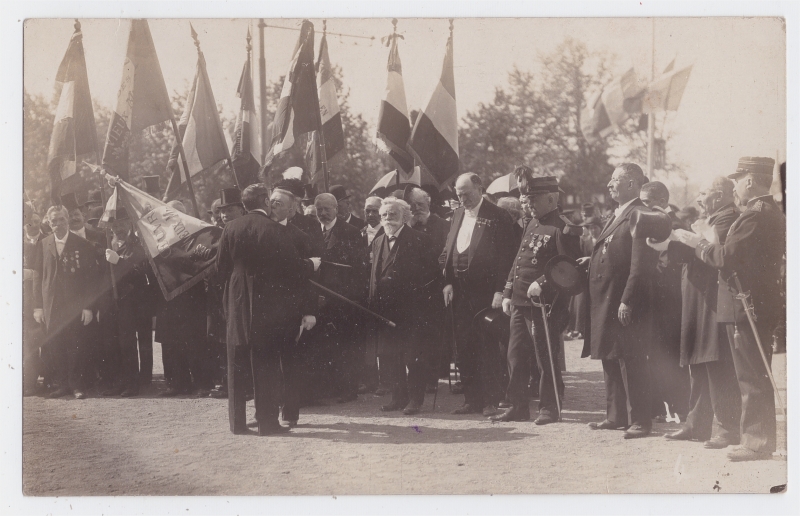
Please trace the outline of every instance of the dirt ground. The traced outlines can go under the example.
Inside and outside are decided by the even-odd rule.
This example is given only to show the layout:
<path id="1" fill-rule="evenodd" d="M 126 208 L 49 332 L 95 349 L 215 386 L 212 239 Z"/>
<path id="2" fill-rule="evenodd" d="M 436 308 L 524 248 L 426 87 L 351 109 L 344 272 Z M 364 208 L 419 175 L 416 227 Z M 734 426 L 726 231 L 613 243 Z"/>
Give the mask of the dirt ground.
<path id="1" fill-rule="evenodd" d="M 283 436 L 232 435 L 228 428 L 226 400 L 156 397 L 164 382 L 157 382 L 139 397 L 133 399 L 92 397 L 85 400 L 25 398 L 23 408 L 23 488 L 26 495 L 64 496 L 93 495 L 294 495 L 399 494 L 632 493 L 768 493 L 771 487 L 787 483 L 786 453 L 775 455 L 772 460 L 746 463 L 728 463 L 724 450 L 706 450 L 699 442 L 669 442 L 662 435 L 677 428 L 675 423 L 656 423 L 652 437 L 626 441 L 621 431 L 591 431 L 586 423 L 603 419 L 605 406 L 601 362 L 579 358 L 582 341 L 566 342 L 566 396 L 563 422 L 540 427 L 531 422 L 493 423 L 480 416 L 453 416 L 448 413 L 462 402 L 463 396 L 450 395 L 446 382 L 440 383 L 436 409 L 432 412 L 433 394 L 426 395 L 425 411 L 414 418 L 378 410 L 389 398 L 362 394 L 357 402 L 341 405 L 333 403 L 302 410 L 299 426 Z M 773 364 L 779 384 L 785 387 L 785 355 L 777 355 Z M 786 450 L 786 434 L 784 418 L 779 415 L 778 448 Z M 252 419 L 253 409 L 250 401 L 247 418 Z"/>

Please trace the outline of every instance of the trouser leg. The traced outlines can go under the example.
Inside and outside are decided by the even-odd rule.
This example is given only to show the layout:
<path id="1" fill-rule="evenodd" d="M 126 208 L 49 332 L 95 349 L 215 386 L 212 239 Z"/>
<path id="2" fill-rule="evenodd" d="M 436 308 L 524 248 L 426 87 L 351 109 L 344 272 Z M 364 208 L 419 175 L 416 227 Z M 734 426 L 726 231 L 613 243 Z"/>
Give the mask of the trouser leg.
<path id="1" fill-rule="evenodd" d="M 120 358 L 120 366 L 119 383 L 121 387 L 125 389 L 138 387 L 139 365 L 137 343 L 137 331 L 135 313 L 135 307 L 128 303 L 121 305 L 118 315 L 118 321 L 119 329 L 118 342 Z"/>
<path id="2" fill-rule="evenodd" d="M 253 375 L 254 396 L 257 422 L 261 425 L 278 421 L 280 398 L 283 385 L 280 364 L 280 353 L 277 344 L 272 342 L 266 345 L 257 345 L 251 347 L 251 363 Z"/>
<path id="3" fill-rule="evenodd" d="M 533 353 L 533 342 L 528 324 L 524 314 L 528 307 L 522 307 L 512 306 L 510 321 L 510 336 L 507 356 L 508 360 L 509 378 L 508 393 L 509 399 L 515 408 L 527 411 L 529 404 L 529 392 L 528 385 L 530 377 L 530 357 Z"/>
<path id="4" fill-rule="evenodd" d="M 28 391 L 37 388 L 38 378 L 42 370 L 40 354 L 40 342 L 39 333 L 33 323 L 29 323 L 28 321 L 24 321 L 25 326 L 23 336 L 23 384 L 24 390 Z"/>
<path id="5" fill-rule="evenodd" d="M 730 347 L 727 342 L 727 335 L 723 327 L 719 333 L 720 339 L 720 360 L 707 364 L 708 371 L 710 399 L 713 410 L 719 424 L 718 435 L 727 438 L 734 443 L 740 439 L 740 425 L 742 409 L 741 405 L 742 397 L 736 377 L 736 372 L 731 355 Z"/>
<path id="6" fill-rule="evenodd" d="M 757 343 L 750 327 L 739 326 L 741 342 L 737 349 L 734 337 L 734 324 L 727 324 L 727 330 L 737 378 L 741 394 L 741 417 L 740 428 L 742 445 L 756 452 L 774 452 L 776 447 L 775 395 L 764 364 L 757 347 Z M 765 344 L 763 348 L 769 364 L 771 360 L 770 341 L 765 339 L 767 332 L 761 332 L 761 341 Z"/>
<path id="7" fill-rule="evenodd" d="M 628 357 L 619 361 L 628 402 L 629 416 L 631 425 L 637 424 L 647 428 L 652 427 L 652 415 L 651 407 L 652 401 L 650 387 L 649 370 L 647 364 L 647 359 L 644 355 L 635 357 Z"/>
<path id="8" fill-rule="evenodd" d="M 246 346 L 239 346 L 227 345 L 228 383 L 228 411 L 230 428 L 233 433 L 242 433 L 246 431 L 246 393 L 248 389 L 247 383 L 252 377 L 249 371 L 251 368 L 250 348 Z"/>
<path id="9" fill-rule="evenodd" d="M 602 364 L 604 373 L 604 377 L 607 405 L 607 414 L 606 419 L 618 425 L 629 425 L 628 417 L 627 400 L 625 385 L 621 368 L 620 361 L 615 359 L 603 359 Z"/>
<path id="10" fill-rule="evenodd" d="M 459 369 L 464 390 L 465 403 L 481 409 L 484 405 L 483 388 L 481 374 L 481 367 L 482 343 L 477 331 L 473 324 L 474 315 L 467 300 L 456 296 L 453 303 L 456 332 L 456 341 L 458 348 Z"/>
<path id="11" fill-rule="evenodd" d="M 299 418 L 301 401 L 306 397 L 304 393 L 308 383 L 307 378 L 306 366 L 301 348 L 293 348 L 282 354 L 281 359 L 282 371 L 284 380 L 282 418 L 285 421 L 297 421 Z"/>
<path id="12" fill-rule="evenodd" d="M 530 312 L 530 319 L 526 318 L 526 322 L 533 327 L 533 342 L 540 375 L 539 392 L 539 412 L 560 418 L 556 396 L 563 397 L 564 387 L 560 367 L 557 361 L 560 351 L 560 344 L 559 333 L 555 329 L 552 324 L 544 320 L 540 309 L 532 308 Z M 552 356 L 548 347 L 547 335 L 543 324 L 548 324 L 551 338 Z M 554 391 L 553 371 L 555 371 L 555 382 L 559 392 Z"/>
<path id="13" fill-rule="evenodd" d="M 150 314 L 149 307 L 145 308 L 140 306 L 137 311 L 136 328 L 138 343 L 139 367 L 139 378 L 142 383 L 148 384 L 152 381 L 153 359 L 153 326 L 152 317 Z"/>
<path id="14" fill-rule="evenodd" d="M 690 398 L 689 403 L 690 409 L 686 419 L 686 428 L 690 430 L 693 438 L 701 440 L 706 440 L 711 437 L 713 420 L 714 413 L 712 407 L 709 385 L 709 366 L 712 362 L 689 365 L 690 375 Z"/>
<path id="15" fill-rule="evenodd" d="M 408 372 L 407 375 L 407 394 L 411 401 L 421 405 L 424 401 L 426 383 L 431 379 L 432 372 L 427 362 L 423 357 L 418 357 L 412 360 L 407 360 L 406 364 Z"/>

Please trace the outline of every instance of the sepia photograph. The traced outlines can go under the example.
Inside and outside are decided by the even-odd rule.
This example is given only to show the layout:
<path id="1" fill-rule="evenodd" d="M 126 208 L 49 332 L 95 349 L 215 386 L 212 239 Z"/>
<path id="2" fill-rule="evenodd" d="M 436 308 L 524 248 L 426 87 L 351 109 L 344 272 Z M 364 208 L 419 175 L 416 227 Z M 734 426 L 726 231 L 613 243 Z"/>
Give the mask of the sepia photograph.
<path id="1" fill-rule="evenodd" d="M 787 156 L 796 156 L 796 96 L 796 26 L 790 38 L 784 15 L 591 15 L 470 15 L 464 9 L 427 15 L 313 10 L 269 17 L 268 8 L 201 14 L 188 3 L 163 15 L 65 9 L 17 20 L 20 73 L 11 104 L 21 125 L 13 152 L 21 157 L 4 186 L 13 215 L 13 250 L 5 253 L 14 269 L 7 395 L 19 408 L 5 422 L 18 443 L 8 489 L 35 513 L 191 513 L 180 499 L 232 502 L 191 511 L 207 514 L 291 513 L 291 498 L 269 511 L 256 497 L 317 497 L 374 500 L 373 513 L 402 511 L 403 495 L 699 495 L 752 494 L 787 501 L 793 441 L 787 426 L 791 347 L 787 305 Z M 493 513 L 460 496 L 447 512 Z M 170 497 L 171 505 L 101 505 Z M 594 499 L 583 498 L 583 511 L 599 511 Z M 647 498 L 666 509 L 672 498 Z M 96 506 L 72 509 L 85 496 Z"/>

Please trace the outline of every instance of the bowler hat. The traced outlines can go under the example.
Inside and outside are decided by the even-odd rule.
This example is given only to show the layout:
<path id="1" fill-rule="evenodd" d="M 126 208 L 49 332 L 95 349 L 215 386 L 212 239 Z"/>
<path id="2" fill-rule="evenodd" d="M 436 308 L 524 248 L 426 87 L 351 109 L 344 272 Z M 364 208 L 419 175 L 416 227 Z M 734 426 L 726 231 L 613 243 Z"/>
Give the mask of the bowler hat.
<path id="1" fill-rule="evenodd" d="M 71 212 L 79 207 L 79 202 L 78 204 L 76 193 L 74 192 L 70 192 L 60 196 L 61 205 L 65 207 L 69 211 Z"/>
<path id="2" fill-rule="evenodd" d="M 92 190 L 89 192 L 87 201 L 83 204 L 83 208 L 93 204 L 98 204 L 103 205 L 102 197 L 102 193 L 99 189 L 97 190 Z"/>
<path id="3" fill-rule="evenodd" d="M 731 179 L 738 179 L 748 174 L 763 175 L 772 176 L 775 163 L 774 159 L 766 157 L 741 157 L 738 162 L 736 172 L 727 176 Z"/>
<path id="4" fill-rule="evenodd" d="M 546 281 L 557 289 L 561 293 L 567 296 L 572 296 L 584 291 L 586 284 L 586 276 L 578 267 L 577 262 L 568 256 L 562 255 L 557 255 L 547 262 L 544 273 Z"/>
<path id="5" fill-rule="evenodd" d="M 630 216 L 631 235 L 635 238 L 649 238 L 657 242 L 662 242 L 670 236 L 672 229 L 672 220 L 668 214 L 660 211 L 653 211 L 649 212 L 642 210 L 635 210 Z"/>
<path id="6" fill-rule="evenodd" d="M 500 309 L 494 309 L 490 307 L 486 307 L 476 314 L 474 321 L 481 330 L 483 334 L 487 337 L 508 342 L 510 331 L 510 318 Z"/>
<path id="7" fill-rule="evenodd" d="M 143 190 L 147 193 L 155 197 L 160 197 L 161 193 L 159 182 L 161 176 L 155 175 L 150 175 L 148 176 L 142 176 L 142 180 Z"/>
<path id="8" fill-rule="evenodd" d="M 228 188 L 220 190 L 220 201 L 219 208 L 224 208 L 229 206 L 236 205 L 243 206 L 241 195 L 241 191 L 237 188 Z"/>
<path id="9" fill-rule="evenodd" d="M 347 192 L 344 186 L 340 185 L 333 185 L 329 187 L 329 192 L 336 198 L 337 202 L 348 198 L 351 196 Z"/>

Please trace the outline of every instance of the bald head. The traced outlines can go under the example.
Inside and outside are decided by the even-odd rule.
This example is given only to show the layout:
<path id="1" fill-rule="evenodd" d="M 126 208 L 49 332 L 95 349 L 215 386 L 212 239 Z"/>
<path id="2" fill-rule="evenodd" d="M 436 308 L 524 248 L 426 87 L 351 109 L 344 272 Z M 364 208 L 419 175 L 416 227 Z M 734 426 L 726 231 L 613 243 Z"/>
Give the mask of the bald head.
<path id="1" fill-rule="evenodd" d="M 722 207 L 734 202 L 734 182 L 728 178 L 723 176 L 719 176 L 712 179 L 710 183 L 700 192 L 697 201 L 698 205 L 702 208 L 706 215 L 712 214 Z"/>

